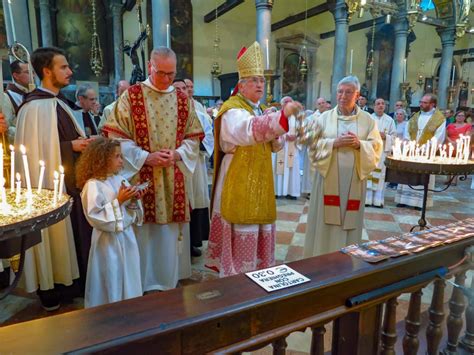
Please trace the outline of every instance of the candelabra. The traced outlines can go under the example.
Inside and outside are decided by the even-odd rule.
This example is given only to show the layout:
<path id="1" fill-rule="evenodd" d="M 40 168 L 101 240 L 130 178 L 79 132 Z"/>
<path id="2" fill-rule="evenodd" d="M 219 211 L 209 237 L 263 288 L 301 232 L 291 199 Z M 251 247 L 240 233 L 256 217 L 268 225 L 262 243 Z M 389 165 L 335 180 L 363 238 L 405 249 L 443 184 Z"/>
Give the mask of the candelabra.
<path id="1" fill-rule="evenodd" d="M 272 89 L 273 87 L 273 81 L 274 73 L 272 69 L 268 69 L 264 70 L 264 76 L 266 80 L 266 102 L 268 106 L 272 101 L 273 99 Z"/>
<path id="2" fill-rule="evenodd" d="M 400 88 L 401 94 L 400 101 L 402 101 L 405 105 L 406 108 L 407 99 L 406 101 L 406 94 L 410 84 L 409 82 L 403 82 L 401 83 L 400 84 Z"/>
<path id="3" fill-rule="evenodd" d="M 448 107 L 454 106 L 454 98 L 456 91 L 456 87 L 452 86 L 448 88 Z"/>

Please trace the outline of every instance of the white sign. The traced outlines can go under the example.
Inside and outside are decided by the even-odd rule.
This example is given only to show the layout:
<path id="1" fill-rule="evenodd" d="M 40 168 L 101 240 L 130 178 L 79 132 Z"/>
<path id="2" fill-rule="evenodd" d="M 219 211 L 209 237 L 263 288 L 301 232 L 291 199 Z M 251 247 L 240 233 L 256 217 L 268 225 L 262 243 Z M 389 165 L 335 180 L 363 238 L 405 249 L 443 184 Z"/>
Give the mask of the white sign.
<path id="1" fill-rule="evenodd" d="M 297 285 L 310 281 L 310 279 L 301 274 L 284 264 L 269 268 L 246 273 L 247 276 L 253 281 L 268 292 L 272 292 L 278 290 Z"/>

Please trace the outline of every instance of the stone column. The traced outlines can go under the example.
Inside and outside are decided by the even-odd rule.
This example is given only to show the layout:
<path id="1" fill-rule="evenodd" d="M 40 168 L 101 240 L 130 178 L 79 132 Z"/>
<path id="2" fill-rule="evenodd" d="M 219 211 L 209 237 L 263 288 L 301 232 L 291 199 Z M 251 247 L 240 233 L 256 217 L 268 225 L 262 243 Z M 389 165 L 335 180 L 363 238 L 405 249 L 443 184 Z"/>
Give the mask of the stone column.
<path id="1" fill-rule="evenodd" d="M 260 45 L 263 52 L 264 64 L 265 69 L 271 69 L 271 65 L 267 68 L 266 63 L 270 63 L 270 48 L 269 48 L 267 53 L 267 39 L 269 47 L 270 45 L 271 33 L 271 13 L 273 5 L 273 0 L 255 0 L 256 8 L 256 40 Z M 269 57 L 267 60 L 266 54 L 269 53 Z"/>
<path id="2" fill-rule="evenodd" d="M 348 42 L 348 27 L 349 21 L 348 17 L 347 6 L 344 0 L 336 0 L 334 8 L 331 11 L 335 20 L 335 35 L 334 40 L 333 63 L 331 91 L 331 98 L 333 105 L 337 104 L 336 98 L 337 84 L 346 74 L 347 40 Z"/>
<path id="3" fill-rule="evenodd" d="M 32 45 L 30 27 L 28 16 L 25 16 L 28 12 L 27 0 L 16 0 L 9 3 L 8 0 L 2 0 L 3 5 L 5 24 L 7 35 L 7 41 L 10 46 L 15 41 L 23 44 L 31 53 Z"/>
<path id="4" fill-rule="evenodd" d="M 53 36 L 50 10 L 51 12 L 51 4 L 49 0 L 39 0 L 40 15 L 40 19 L 42 39 L 42 46 L 44 47 L 53 45 Z"/>
<path id="5" fill-rule="evenodd" d="M 443 109 L 447 109 L 448 99 L 448 89 L 450 85 L 450 81 L 452 70 L 453 57 L 456 35 L 456 30 L 454 26 L 450 26 L 444 29 L 437 30 L 439 37 L 440 35 L 442 46 L 442 54 L 440 66 L 440 70 L 438 88 L 438 108 Z"/>
<path id="6" fill-rule="evenodd" d="M 395 102 L 401 99 L 401 84 L 403 80 L 403 66 L 406 53 L 407 39 L 409 31 L 409 27 L 405 12 L 400 12 L 396 18 L 394 23 L 395 33 L 395 41 L 392 68 L 390 90 L 390 99 L 389 97 L 390 105 L 390 112 L 394 112 Z"/>
<path id="7" fill-rule="evenodd" d="M 152 24 L 153 46 L 155 48 L 167 45 L 167 23 L 170 27 L 170 37 L 171 35 L 170 8 L 169 0 L 152 0 Z M 170 47 L 171 45 L 171 37 L 170 39 Z"/>
<path id="8" fill-rule="evenodd" d="M 109 4 L 112 15 L 112 19 L 114 58 L 114 84 L 117 84 L 120 80 L 124 79 L 124 55 L 121 49 L 123 42 L 123 23 L 122 19 L 123 11 L 123 5 L 121 0 L 112 0 Z"/>

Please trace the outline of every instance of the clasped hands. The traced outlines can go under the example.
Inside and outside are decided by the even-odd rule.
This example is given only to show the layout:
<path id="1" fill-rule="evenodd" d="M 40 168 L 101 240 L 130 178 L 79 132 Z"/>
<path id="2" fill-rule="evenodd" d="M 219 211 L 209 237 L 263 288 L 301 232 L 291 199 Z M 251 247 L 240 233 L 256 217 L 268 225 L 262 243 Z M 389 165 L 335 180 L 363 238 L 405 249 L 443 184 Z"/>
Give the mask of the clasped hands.
<path id="1" fill-rule="evenodd" d="M 335 139 L 333 146 L 335 148 L 347 147 L 351 147 L 355 149 L 359 149 L 360 147 L 360 143 L 359 139 L 356 134 L 352 133 L 353 132 L 349 132 L 344 134 L 343 134 Z"/>
<path id="2" fill-rule="evenodd" d="M 160 149 L 159 151 L 153 152 L 149 154 L 144 164 L 155 167 L 162 167 L 166 168 L 171 166 L 177 161 L 181 159 L 180 154 L 176 150 L 170 149 Z"/>

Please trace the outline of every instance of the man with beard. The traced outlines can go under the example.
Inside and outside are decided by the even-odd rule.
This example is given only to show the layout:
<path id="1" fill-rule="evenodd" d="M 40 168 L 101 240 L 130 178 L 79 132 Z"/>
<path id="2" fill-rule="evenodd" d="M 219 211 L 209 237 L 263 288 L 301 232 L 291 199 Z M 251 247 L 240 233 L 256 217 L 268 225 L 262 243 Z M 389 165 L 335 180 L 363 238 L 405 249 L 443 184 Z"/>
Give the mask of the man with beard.
<path id="1" fill-rule="evenodd" d="M 41 81 L 41 86 L 28 95 L 19 110 L 15 146 L 25 145 L 31 162 L 46 161 L 46 169 L 44 177 L 44 188 L 52 189 L 53 173 L 60 165 L 64 166 L 66 191 L 74 198 L 73 209 L 69 217 L 58 223 L 42 230 L 42 242 L 27 251 L 25 263 L 25 283 L 27 292 L 38 291 L 43 307 L 47 310 L 59 309 L 61 299 L 79 295 L 77 284 L 72 288 L 73 280 L 78 279 L 80 275 L 84 282 L 92 229 L 86 221 L 82 209 L 79 189 L 76 188 L 75 180 L 74 165 L 81 152 L 85 149 L 91 140 L 85 138 L 85 133 L 76 122 L 72 108 L 75 105 L 62 96 L 59 90 L 68 85 L 73 75 L 62 49 L 51 47 L 43 47 L 34 51 L 31 57 L 32 65 Z M 31 180 L 33 184 L 38 181 L 38 169 L 30 168 Z"/>

